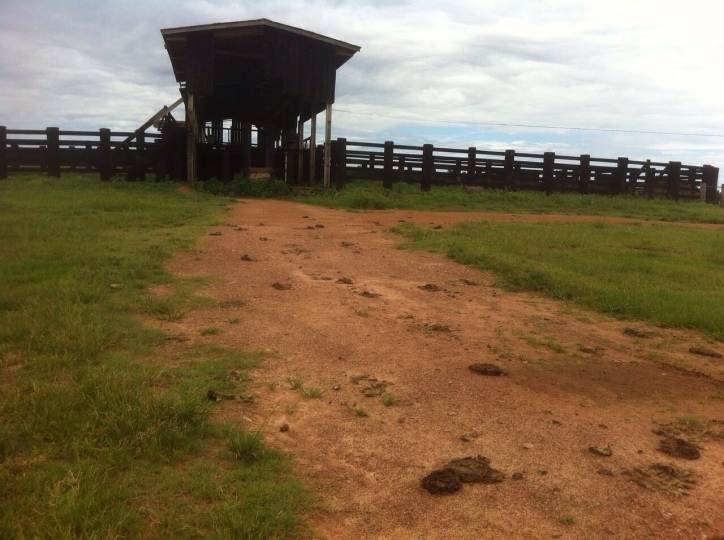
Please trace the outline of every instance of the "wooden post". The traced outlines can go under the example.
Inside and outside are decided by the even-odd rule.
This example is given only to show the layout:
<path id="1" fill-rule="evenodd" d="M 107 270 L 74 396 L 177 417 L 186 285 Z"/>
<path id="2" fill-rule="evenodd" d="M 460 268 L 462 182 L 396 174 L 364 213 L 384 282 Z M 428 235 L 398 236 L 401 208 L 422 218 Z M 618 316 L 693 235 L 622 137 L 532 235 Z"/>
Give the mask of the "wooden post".
<path id="1" fill-rule="evenodd" d="M 702 169 L 702 179 L 700 185 L 700 189 L 699 193 L 701 202 L 707 203 L 707 196 L 708 188 L 706 176 L 705 177 L 704 172 Z"/>
<path id="2" fill-rule="evenodd" d="M 107 181 L 111 179 L 111 129 L 101 128 L 99 134 L 98 160 L 97 161 L 101 181 Z"/>
<path id="3" fill-rule="evenodd" d="M 242 123 L 241 132 L 242 158 L 242 170 L 247 170 L 252 167 L 251 158 L 252 134 L 252 124 L 248 122 Z"/>
<path id="4" fill-rule="evenodd" d="M 334 181 L 336 189 L 343 189 L 346 182 L 346 146 L 347 142 L 346 138 L 338 138 L 335 142 L 334 140 L 335 146 L 332 152 L 334 163 Z"/>
<path id="5" fill-rule="evenodd" d="M 628 158 L 624 157 L 619 157 L 617 161 L 617 166 L 614 175 L 614 193 L 619 194 L 625 191 L 626 180 L 628 171 Z"/>
<path id="6" fill-rule="evenodd" d="M 510 149 L 505 151 L 504 164 L 504 187 L 507 189 L 511 189 L 514 187 L 515 165 L 515 151 Z"/>
<path id="7" fill-rule="evenodd" d="M 187 94 L 186 109 L 187 150 L 187 183 L 192 184 L 196 181 L 197 173 L 197 149 L 198 127 L 195 106 L 195 97 L 193 93 Z"/>
<path id="8" fill-rule="evenodd" d="M 469 147 L 468 150 L 466 171 L 467 175 L 467 183 L 473 183 L 476 177 L 476 164 L 477 154 L 476 147 Z"/>
<path id="9" fill-rule="evenodd" d="M 579 179 L 579 190 L 581 194 L 589 194 L 591 172 L 590 165 L 590 155 L 584 154 L 580 156 Z"/>
<path id="10" fill-rule="evenodd" d="M 681 172 L 681 162 L 669 162 L 668 183 L 668 195 L 669 199 L 679 200 L 679 192 Z"/>
<path id="11" fill-rule="evenodd" d="M 329 188 L 331 184 L 331 139 L 332 117 L 332 103 L 328 103 L 326 106 L 325 129 L 324 158 L 324 180 L 323 182 L 324 188 Z"/>
<path id="12" fill-rule="evenodd" d="M 7 131 L 6 126 L 0 126 L 0 179 L 6 179 L 8 176 L 8 163 L 7 140 Z"/>
<path id="13" fill-rule="evenodd" d="M 385 141 L 384 146 L 384 162 L 383 183 L 383 187 L 388 189 L 393 187 L 393 181 L 394 145 L 394 141 Z"/>
<path id="14" fill-rule="evenodd" d="M 702 173 L 702 187 L 705 193 L 705 202 L 710 203 L 716 203 L 716 190 L 718 179 L 718 169 L 710 165 L 704 165 Z"/>
<path id="15" fill-rule="evenodd" d="M 646 161 L 645 181 L 644 194 L 647 199 L 653 199 L 656 181 L 656 171 L 652 166 L 651 168 L 650 160 Z"/>
<path id="16" fill-rule="evenodd" d="M 304 168 L 304 158 L 303 160 L 304 153 L 303 149 L 304 139 L 304 121 L 303 123 L 301 112 L 300 113 L 297 129 L 298 129 L 297 145 L 298 149 L 297 154 L 297 180 L 296 185 L 303 186 Z"/>
<path id="17" fill-rule="evenodd" d="M 421 190 L 424 192 L 431 191 L 432 179 L 434 172 L 434 167 L 433 144 L 423 144 L 422 168 Z"/>
<path id="18" fill-rule="evenodd" d="M 146 154 L 145 131 L 139 129 L 136 132 L 136 157 L 134 164 L 137 170 L 136 171 L 135 179 L 142 181 L 145 181 L 146 165 Z"/>
<path id="19" fill-rule="evenodd" d="M 547 195 L 553 194 L 555 154 L 554 152 L 545 152 L 543 158 L 543 177 L 542 181 L 544 190 Z"/>
<path id="20" fill-rule="evenodd" d="M 47 127 L 47 148 L 46 153 L 47 175 L 53 177 L 60 178 L 60 165 L 59 128 L 55 127 Z"/>
<path id="21" fill-rule="evenodd" d="M 406 177 L 405 171 L 406 163 L 406 159 L 404 155 L 400 155 L 398 158 L 398 181 L 404 182 Z"/>
<path id="22" fill-rule="evenodd" d="M 317 117 L 316 113 L 311 116 L 310 123 L 310 153 L 309 170 L 310 186 L 314 184 L 316 179 L 316 156 L 317 152 L 316 143 L 316 131 L 317 127 L 316 122 Z"/>

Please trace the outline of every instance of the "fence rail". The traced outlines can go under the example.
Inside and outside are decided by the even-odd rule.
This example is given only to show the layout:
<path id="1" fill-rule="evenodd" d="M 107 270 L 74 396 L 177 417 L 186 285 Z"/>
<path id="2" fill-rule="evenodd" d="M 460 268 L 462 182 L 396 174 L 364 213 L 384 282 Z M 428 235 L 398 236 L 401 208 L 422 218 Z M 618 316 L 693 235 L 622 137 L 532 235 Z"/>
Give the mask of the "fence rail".
<path id="1" fill-rule="evenodd" d="M 558 155 L 552 152 L 541 154 L 517 153 L 513 150 L 499 151 L 482 150 L 472 147 L 466 149 L 436 148 L 431 145 L 416 146 L 396 145 L 392 142 L 378 143 L 359 142 L 337 139 L 332 146 L 337 163 L 335 170 L 344 172 L 344 177 L 380 180 L 389 188 L 395 182 L 420 183 L 423 190 L 429 190 L 432 185 L 462 184 L 472 186 L 526 190 L 607 194 L 640 193 L 649 197 L 667 197 L 673 199 L 698 199 L 716 203 L 717 196 L 718 168 L 708 165 L 699 166 L 685 165 L 680 162 L 659 162 L 630 160 L 626 158 L 596 158 L 589 155 L 574 156 Z"/>
<path id="2" fill-rule="evenodd" d="M 391 140 L 383 143 L 355 142 L 341 138 L 331 142 L 332 182 L 338 187 L 343 186 L 347 178 L 380 180 L 389 188 L 396 182 L 419 183 L 424 191 L 434 185 L 462 185 L 509 189 L 606 194 L 640 193 L 648 197 L 665 197 L 673 199 L 698 199 L 716 203 L 719 169 L 710 165 L 696 166 L 673 161 L 667 163 L 631 160 L 622 156 L 616 159 L 560 155 L 550 152 L 539 154 L 483 150 L 472 147 L 466 149 L 436 148 L 429 144 L 421 146 L 397 145 Z M 62 131 L 54 126 L 43 130 L 13 130 L 0 126 L 0 178 L 6 178 L 9 171 L 47 172 L 50 176 L 60 176 L 62 171 L 97 172 L 106 181 L 121 171 L 130 179 L 144 179 L 147 173 L 155 174 L 156 179 L 185 177 L 185 137 L 183 129 L 163 135 L 149 134 L 142 130 L 131 132 L 111 132 L 108 128 L 97 131 Z M 231 144 L 208 145 L 202 155 L 210 162 L 202 169 L 207 175 L 217 175 L 226 181 L 232 176 L 237 162 L 231 158 L 239 149 Z M 308 160 L 311 151 L 317 152 L 317 163 L 323 161 L 323 144 L 315 149 L 279 150 L 278 162 L 284 164 L 288 158 Z"/>

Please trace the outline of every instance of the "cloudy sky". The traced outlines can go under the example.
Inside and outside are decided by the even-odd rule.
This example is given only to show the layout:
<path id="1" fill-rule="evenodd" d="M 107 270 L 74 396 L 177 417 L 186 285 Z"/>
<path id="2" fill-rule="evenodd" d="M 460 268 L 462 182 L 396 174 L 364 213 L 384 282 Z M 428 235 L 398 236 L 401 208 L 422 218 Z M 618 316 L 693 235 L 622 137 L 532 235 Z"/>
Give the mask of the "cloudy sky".
<path id="1" fill-rule="evenodd" d="M 625 2 L 606 0 L 103 0 L 0 0 L 0 124 L 12 128 L 41 129 L 51 125 L 67 129 L 134 129 L 165 104 L 170 104 L 180 97 L 160 32 L 161 28 L 263 18 L 317 32 L 361 47 L 361 51 L 338 71 L 333 136 L 375 142 L 390 140 L 401 143 L 536 152 L 554 151 L 558 154 L 682 161 L 687 164 L 724 164 L 724 3 L 714 0 L 629 0 Z"/>

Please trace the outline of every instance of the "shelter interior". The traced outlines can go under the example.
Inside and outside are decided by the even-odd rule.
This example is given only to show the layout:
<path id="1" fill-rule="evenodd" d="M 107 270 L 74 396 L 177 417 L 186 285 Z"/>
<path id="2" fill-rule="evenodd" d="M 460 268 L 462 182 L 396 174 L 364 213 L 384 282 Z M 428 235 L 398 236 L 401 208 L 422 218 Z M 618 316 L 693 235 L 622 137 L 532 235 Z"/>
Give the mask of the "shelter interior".
<path id="1" fill-rule="evenodd" d="M 264 19 L 255 20 L 166 29 L 161 31 L 186 109 L 186 118 L 183 127 L 171 121 L 162 124 L 160 129 L 175 133 L 174 138 L 186 137 L 186 176 L 189 181 L 214 177 L 227 180 L 239 171 L 253 177 L 274 176 L 298 185 L 320 179 L 329 186 L 329 172 L 331 128 L 331 108 L 335 98 L 336 70 L 359 51 L 360 47 L 311 32 Z M 316 140 L 317 115 L 325 111 L 325 145 L 318 147 Z M 304 139 L 304 124 L 311 123 L 309 137 Z"/>

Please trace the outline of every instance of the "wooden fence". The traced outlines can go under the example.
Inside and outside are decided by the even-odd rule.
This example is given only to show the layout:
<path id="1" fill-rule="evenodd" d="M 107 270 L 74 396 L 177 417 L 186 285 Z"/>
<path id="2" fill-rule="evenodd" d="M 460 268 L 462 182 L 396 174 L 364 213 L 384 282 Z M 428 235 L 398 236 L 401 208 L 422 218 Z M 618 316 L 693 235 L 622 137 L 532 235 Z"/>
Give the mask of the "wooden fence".
<path id="1" fill-rule="evenodd" d="M 708 165 L 701 166 L 683 165 L 679 162 L 667 162 L 637 161 L 622 157 L 615 159 L 594 158 L 589 155 L 573 156 L 557 155 L 552 152 L 541 154 L 517 153 L 513 150 L 499 151 L 480 150 L 473 147 L 466 149 L 436 148 L 431 145 L 417 146 L 397 145 L 389 141 L 383 144 L 347 141 L 338 138 L 333 147 L 337 163 L 334 170 L 343 171 L 348 178 L 381 180 L 385 186 L 391 187 L 394 182 L 420 183 L 423 190 L 429 190 L 432 185 L 462 184 L 481 187 L 554 192 L 571 192 L 605 194 L 640 193 L 649 197 L 667 197 L 673 199 L 699 199 L 716 203 L 717 195 L 718 168 Z"/>
<path id="2" fill-rule="evenodd" d="M 640 193 L 648 197 L 665 197 L 673 199 L 700 199 L 709 202 L 717 202 L 718 168 L 709 165 L 695 166 L 672 162 L 637 161 L 622 157 L 615 159 L 594 158 L 588 155 L 574 156 L 557 155 L 552 152 L 537 154 L 482 150 L 471 147 L 466 149 L 436 148 L 431 145 L 418 146 L 396 145 L 390 141 L 384 143 L 352 142 L 342 138 L 331 142 L 332 183 L 341 188 L 348 178 L 380 180 L 389 188 L 396 182 L 419 183 L 424 191 L 434 185 L 465 185 L 507 189 L 606 194 Z M 6 178 L 9 171 L 42 171 L 57 177 L 64 171 L 96 171 L 104 181 L 122 172 L 129 179 L 145 179 L 146 174 L 154 174 L 159 181 L 169 175 L 174 179 L 185 178 L 185 136 L 177 132 L 162 136 L 139 130 L 135 132 L 87 131 L 63 131 L 53 127 L 42 130 L 10 130 L 0 125 L 0 178 Z M 216 175 L 226 181 L 234 174 L 234 145 L 201 145 L 207 147 L 201 153 L 209 163 L 200 168 L 200 178 Z M 307 149 L 278 155 L 277 161 L 282 164 L 290 158 L 308 160 L 311 149 Z M 322 145 L 313 151 L 323 154 Z M 317 162 L 322 162 L 323 155 L 316 155 Z M 295 183 L 309 182 L 307 178 Z"/>
<path id="3" fill-rule="evenodd" d="M 149 134 L 142 131 L 136 132 L 112 132 L 108 128 L 97 131 L 62 131 L 58 128 L 50 127 L 45 130 L 10 130 L 0 125 L 0 178 L 6 178 L 9 172 L 44 172 L 53 177 L 59 177 L 62 172 L 92 172 L 99 173 L 102 180 L 107 180 L 121 172 L 137 179 L 145 179 L 145 172 L 155 172 L 166 175 L 171 164 L 165 159 L 155 159 L 169 153 L 161 150 L 163 141 L 160 135 Z"/>

